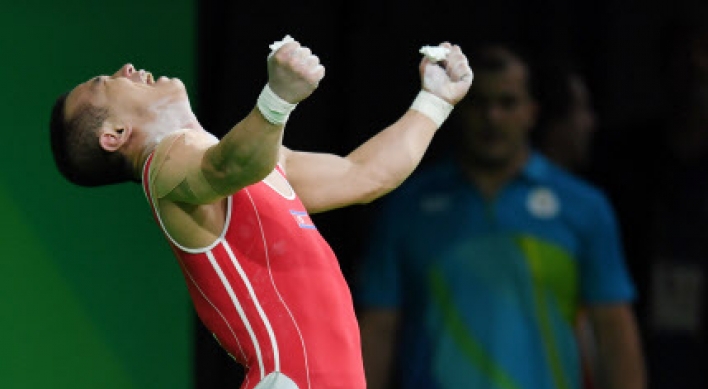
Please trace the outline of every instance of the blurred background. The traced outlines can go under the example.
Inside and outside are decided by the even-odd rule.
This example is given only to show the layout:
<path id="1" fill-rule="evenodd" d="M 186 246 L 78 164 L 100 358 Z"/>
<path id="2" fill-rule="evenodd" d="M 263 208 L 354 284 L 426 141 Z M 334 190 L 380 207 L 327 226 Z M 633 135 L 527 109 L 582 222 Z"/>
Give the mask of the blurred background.
<path id="1" fill-rule="evenodd" d="M 0 388 L 190 388 L 192 377 L 191 313 L 180 272 L 170 256 L 169 248 L 156 228 L 139 186 L 125 185 L 89 191 L 69 185 L 55 172 L 49 147 L 47 125 L 52 102 L 61 93 L 95 74 L 109 74 L 129 60 L 158 74 L 173 74 L 184 79 L 189 88 L 194 88 L 196 55 L 196 5 L 191 0 L 159 1 L 130 5 L 83 0 L 59 2 L 33 0 L 21 3 L 3 2 L 0 13 L 0 45 L 3 81 L 0 95 L 5 151 L 1 153 L 0 200 L 2 253 L 0 263 Z"/>
<path id="2" fill-rule="evenodd" d="M 696 26 L 707 25 L 704 1 L 679 0 L 670 2 L 619 0 L 542 1 L 498 0 L 435 3 L 427 1 L 233 2 L 206 0 L 148 0 L 132 4 L 76 0 L 3 2 L 0 14 L 0 54 L 3 84 L 0 94 L 2 144 L 0 180 L 0 388 L 237 388 L 240 372 L 195 320 L 179 269 L 153 220 L 141 189 L 133 184 L 89 190 L 69 186 L 55 171 L 49 150 L 48 123 L 52 102 L 61 93 L 95 75 L 112 73 L 125 63 L 184 80 L 202 126 L 220 136 L 251 109 L 267 78 L 265 62 L 269 44 L 290 34 L 318 54 L 328 73 L 315 94 L 297 108 L 288 125 L 285 142 L 289 148 L 345 154 L 406 111 L 420 87 L 418 75 L 419 47 L 447 40 L 461 45 L 464 50 L 490 41 L 512 45 L 533 63 L 560 58 L 573 62 L 585 77 L 598 121 L 589 166 L 581 173 L 607 191 L 616 208 L 626 242 L 628 262 L 640 292 L 639 319 L 645 337 L 652 333 L 645 294 L 651 273 L 643 264 L 647 256 L 641 231 L 645 182 L 623 191 L 622 186 L 633 184 L 617 164 L 633 156 L 629 152 L 661 139 L 662 124 L 675 107 L 674 75 L 687 74 L 674 64 L 679 48 Z M 318 227 L 340 258 L 345 277 L 352 277 L 377 203 L 316 215 Z M 443 129 L 422 164 L 444 155 L 448 142 Z M 698 169 L 688 181 L 703 189 L 707 171 Z M 705 299 L 699 301 L 700 317 L 705 318 Z M 663 163 L 652 155 L 643 155 L 655 165 Z M 702 201 L 695 206 L 708 221 Z M 708 242 L 708 234 L 697 234 L 698 242 Z M 695 358 L 706 356 L 702 342 Z"/>

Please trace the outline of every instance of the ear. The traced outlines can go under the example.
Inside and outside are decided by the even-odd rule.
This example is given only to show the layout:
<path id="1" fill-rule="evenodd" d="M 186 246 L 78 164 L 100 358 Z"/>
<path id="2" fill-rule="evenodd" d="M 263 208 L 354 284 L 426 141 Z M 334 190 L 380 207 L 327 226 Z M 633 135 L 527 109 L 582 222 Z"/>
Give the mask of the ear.
<path id="1" fill-rule="evenodd" d="M 121 148 L 129 140 L 132 133 L 132 127 L 125 125 L 115 125 L 108 122 L 105 122 L 103 127 L 99 131 L 99 143 L 103 149 L 110 152 L 114 152 Z"/>

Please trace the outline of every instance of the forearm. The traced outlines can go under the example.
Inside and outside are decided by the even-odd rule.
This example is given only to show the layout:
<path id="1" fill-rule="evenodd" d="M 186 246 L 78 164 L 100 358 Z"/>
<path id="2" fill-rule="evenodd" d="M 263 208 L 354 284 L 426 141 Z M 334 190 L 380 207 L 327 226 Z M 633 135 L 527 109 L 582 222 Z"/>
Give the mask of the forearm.
<path id="1" fill-rule="evenodd" d="M 392 373 L 397 325 L 397 316 L 391 312 L 379 311 L 373 311 L 363 315 L 360 322 L 361 326 L 362 351 L 366 377 L 367 387 L 370 389 L 386 389 L 390 387 Z"/>
<path id="2" fill-rule="evenodd" d="M 601 378 L 604 383 L 603 387 L 609 389 L 646 389 L 646 375 L 641 344 L 633 315 L 627 312 L 622 320 L 613 320 L 609 323 L 604 324 L 604 329 L 597 328 L 598 356 Z"/>
<path id="3" fill-rule="evenodd" d="M 391 374 L 393 354 L 392 345 L 387 344 L 376 346 L 372 345 L 370 341 L 364 341 L 362 348 L 365 370 L 366 380 L 368 389 L 385 389 L 389 388 L 391 380 Z"/>
<path id="4" fill-rule="evenodd" d="M 221 177 L 220 181 L 235 182 L 242 186 L 257 182 L 266 177 L 275 167 L 282 141 L 284 126 L 273 124 L 266 120 L 258 109 L 254 108 L 246 117 L 232 128 L 221 140 L 218 144 L 209 149 L 205 155 L 205 163 L 213 167 L 213 170 L 218 172 Z"/>
<path id="5" fill-rule="evenodd" d="M 614 345 L 607 344 L 601 347 L 599 354 L 599 359 L 603 365 L 602 370 L 607 389 L 642 389 L 646 388 L 646 378 L 640 349 L 636 340 L 617 338 Z"/>
<path id="6" fill-rule="evenodd" d="M 366 174 L 374 184 L 376 188 L 371 194 L 372 200 L 389 192 L 401 184 L 414 170 L 419 164 L 437 129 L 436 125 L 430 118 L 415 110 L 408 110 L 398 121 L 383 130 L 353 151 L 347 157 L 358 169 L 362 174 Z"/>
<path id="7" fill-rule="evenodd" d="M 283 128 L 291 112 L 298 103 L 310 95 L 315 89 L 324 75 L 324 67 L 319 64 L 319 60 L 309 49 L 301 47 L 299 43 L 287 36 L 284 40 L 271 44 L 272 51 L 268 58 L 268 82 L 258 97 L 257 106 L 240 122 L 215 146 L 208 151 L 203 162 L 207 169 L 214 171 L 216 177 L 211 183 L 227 183 L 221 187 L 229 190 L 245 186 L 260 181 L 272 171 L 277 163 L 282 144 Z"/>
<path id="8" fill-rule="evenodd" d="M 472 77 L 466 58 L 457 46 L 444 43 L 440 47 L 451 52 L 443 63 L 435 64 L 425 57 L 420 65 L 422 89 L 409 110 L 395 123 L 387 127 L 343 158 L 335 155 L 321 153 L 285 152 L 284 157 L 288 172 L 288 179 L 309 212 L 316 213 L 351 205 L 369 203 L 396 188 L 413 172 L 420 162 L 435 133 L 457 102 L 461 100 L 469 89 Z"/>
<path id="9" fill-rule="evenodd" d="M 425 58 L 420 64 L 421 78 L 423 82 L 422 89 L 405 115 L 395 123 L 371 139 L 353 152 L 348 157 L 359 169 L 358 170 L 371 177 L 376 189 L 368 200 L 372 200 L 396 188 L 410 175 L 420 162 L 436 131 L 444 122 L 457 102 L 464 97 L 471 84 L 472 74 L 466 59 L 458 47 L 445 43 L 438 48 L 451 52 L 446 59 L 446 66 L 432 63 L 429 58 Z"/>

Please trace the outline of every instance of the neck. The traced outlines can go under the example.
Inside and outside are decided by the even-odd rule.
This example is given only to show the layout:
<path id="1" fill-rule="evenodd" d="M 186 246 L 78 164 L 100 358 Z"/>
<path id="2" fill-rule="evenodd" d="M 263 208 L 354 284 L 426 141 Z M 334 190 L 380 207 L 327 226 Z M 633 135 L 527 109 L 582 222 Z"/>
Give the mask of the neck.
<path id="1" fill-rule="evenodd" d="M 523 168 L 530 155 L 530 151 L 528 147 L 524 147 L 511 158 L 506 161 L 497 165 L 490 165 L 477 163 L 468 160 L 462 162 L 462 169 L 467 178 L 475 184 L 485 198 L 491 198 L 495 197 L 505 184 L 510 181 L 523 170 Z"/>
<path id="2" fill-rule="evenodd" d="M 199 130 L 204 131 L 197 121 L 195 122 L 179 126 L 171 130 L 145 137 L 141 139 L 134 139 L 135 148 L 133 152 L 129 147 L 128 158 L 133 169 L 133 175 L 138 181 L 142 181 L 143 168 L 148 158 L 163 140 L 172 134 L 186 130 Z"/>
<path id="3" fill-rule="evenodd" d="M 578 160 L 578 156 L 571 153 L 571 149 L 567 147 L 563 148 L 564 147 L 560 145 L 556 146 L 551 145 L 551 146 L 546 147 L 541 151 L 549 160 L 571 172 L 577 172 L 582 170 L 582 163 Z"/>
<path id="4" fill-rule="evenodd" d="M 139 152 L 135 153 L 131 161 L 131 165 L 133 166 L 133 170 L 135 178 L 142 181 L 143 168 L 148 158 L 156 148 L 159 142 L 152 142 L 149 144 L 147 144 L 142 147 Z"/>

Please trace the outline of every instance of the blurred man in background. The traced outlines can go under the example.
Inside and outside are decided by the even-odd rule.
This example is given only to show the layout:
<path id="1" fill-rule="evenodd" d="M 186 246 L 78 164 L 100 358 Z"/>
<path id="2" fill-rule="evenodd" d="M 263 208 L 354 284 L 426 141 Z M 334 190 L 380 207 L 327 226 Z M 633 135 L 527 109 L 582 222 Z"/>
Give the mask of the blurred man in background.
<path id="1" fill-rule="evenodd" d="M 591 162 L 591 149 L 596 128 L 596 115 L 592 105 L 590 93 L 587 85 L 580 73 L 564 61 L 559 60 L 545 62 L 533 71 L 534 96 L 539 105 L 539 110 L 536 123 L 531 133 L 531 141 L 534 146 L 555 164 L 565 168 L 571 172 L 580 174 L 586 172 Z"/>
<path id="2" fill-rule="evenodd" d="M 553 162 L 576 175 L 585 175 L 590 167 L 593 141 L 596 128 L 596 117 L 588 87 L 580 72 L 566 60 L 559 58 L 550 58 L 535 67 L 533 74 L 534 96 L 540 106 L 536 122 L 531 134 L 531 144 Z M 588 389 L 597 387 L 599 376 L 598 368 L 600 364 L 597 358 L 596 340 L 586 312 L 580 309 L 576 321 L 576 334 L 582 364 L 584 387 Z"/>
<path id="3" fill-rule="evenodd" d="M 504 47 L 488 47 L 469 57 L 477 78 L 467 98 L 457 106 L 458 129 L 455 156 L 419 173 L 391 196 L 375 224 L 370 247 L 358 277 L 358 297 L 365 364 L 369 389 L 394 388 L 414 389 L 491 388 L 580 388 L 582 377 L 574 328 L 579 308 L 584 307 L 596 333 L 597 348 L 608 388 L 643 388 L 645 384 L 643 359 L 631 304 L 636 294 L 625 265 L 613 211 L 604 196 L 596 189 L 574 177 L 529 147 L 529 132 L 534 125 L 538 108 L 530 90 L 529 70 L 521 58 Z"/>

